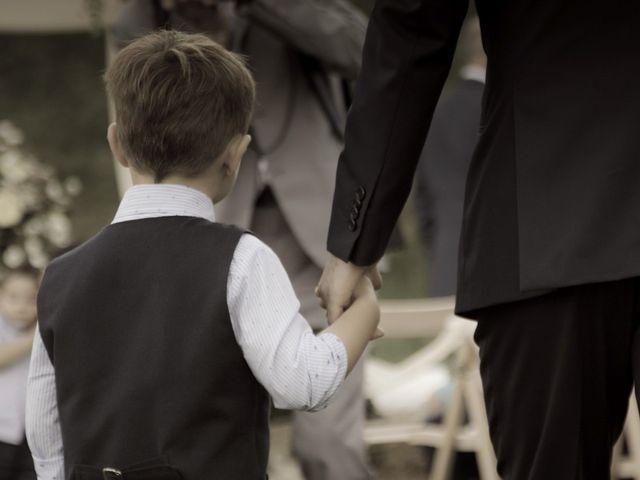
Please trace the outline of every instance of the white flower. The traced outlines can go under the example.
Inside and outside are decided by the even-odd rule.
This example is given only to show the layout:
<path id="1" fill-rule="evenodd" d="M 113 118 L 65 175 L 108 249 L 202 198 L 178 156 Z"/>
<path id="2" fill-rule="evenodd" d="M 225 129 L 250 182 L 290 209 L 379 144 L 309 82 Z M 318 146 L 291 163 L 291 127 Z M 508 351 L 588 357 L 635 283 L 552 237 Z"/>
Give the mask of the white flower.
<path id="1" fill-rule="evenodd" d="M 67 204 L 68 202 L 65 191 L 59 181 L 55 180 L 52 180 L 47 183 L 45 190 L 47 197 L 51 200 L 59 204 Z"/>
<path id="2" fill-rule="evenodd" d="M 66 192 L 70 195 L 75 196 L 79 195 L 82 191 L 83 187 L 82 182 L 77 176 L 72 176 L 67 178 L 64 182 L 64 188 Z"/>
<path id="3" fill-rule="evenodd" d="M 0 154 L 0 175 L 7 181 L 11 183 L 19 183 L 24 182 L 34 176 L 38 176 L 40 167 L 38 163 L 32 159 L 23 155 L 22 153 L 16 150 L 10 149 Z"/>
<path id="4" fill-rule="evenodd" d="M 41 193 L 38 189 L 38 187 L 32 183 L 28 183 L 20 185 L 20 198 L 24 206 L 25 210 L 32 211 L 36 209 L 39 209 L 42 202 Z"/>
<path id="5" fill-rule="evenodd" d="M 0 157 L 0 173 L 4 176 L 6 172 L 8 172 L 16 165 L 22 161 L 22 158 L 19 152 L 15 150 L 6 150 Z"/>
<path id="6" fill-rule="evenodd" d="M 2 170 L 3 176 L 10 182 L 15 183 L 19 183 L 23 182 L 29 178 L 33 174 L 33 170 L 28 163 L 24 162 L 20 162 L 9 166 L 10 165 L 5 166 Z"/>
<path id="7" fill-rule="evenodd" d="M 37 268 L 44 268 L 48 262 L 48 257 L 45 252 L 44 245 L 41 239 L 37 237 L 28 237 L 25 241 L 25 248 L 29 261 L 31 265 Z"/>
<path id="8" fill-rule="evenodd" d="M 24 246 L 25 250 L 29 256 L 43 253 L 44 249 L 44 245 L 41 239 L 35 236 L 30 236 L 25 239 Z"/>
<path id="9" fill-rule="evenodd" d="M 4 189 L 0 191 L 0 228 L 7 228 L 15 226 L 22 220 L 24 213 L 24 206 L 19 197 L 14 192 Z"/>
<path id="10" fill-rule="evenodd" d="M 2 258 L 3 262 L 9 269 L 17 268 L 23 265 L 26 259 L 26 255 L 24 251 L 21 246 L 17 245 L 12 245 L 5 249 Z"/>
<path id="11" fill-rule="evenodd" d="M 0 140 L 3 140 L 7 145 L 12 146 L 16 146 L 22 144 L 24 137 L 21 131 L 15 127 L 12 123 L 7 120 L 2 120 L 4 121 L 0 121 Z"/>
<path id="12" fill-rule="evenodd" d="M 47 236 L 51 243 L 57 247 L 62 248 L 70 245 L 72 239 L 71 236 L 71 223 L 67 216 L 60 212 L 54 211 L 49 214 L 47 218 Z"/>
<path id="13" fill-rule="evenodd" d="M 44 220 L 40 216 L 36 216 L 27 221 L 24 226 L 24 231 L 25 235 L 33 236 L 41 234 L 45 232 L 47 226 Z"/>
<path id="14" fill-rule="evenodd" d="M 44 254 L 39 254 L 34 256 L 30 256 L 29 259 L 29 263 L 34 267 L 38 269 L 42 270 L 46 267 L 49 262 L 49 258 L 43 253 Z"/>

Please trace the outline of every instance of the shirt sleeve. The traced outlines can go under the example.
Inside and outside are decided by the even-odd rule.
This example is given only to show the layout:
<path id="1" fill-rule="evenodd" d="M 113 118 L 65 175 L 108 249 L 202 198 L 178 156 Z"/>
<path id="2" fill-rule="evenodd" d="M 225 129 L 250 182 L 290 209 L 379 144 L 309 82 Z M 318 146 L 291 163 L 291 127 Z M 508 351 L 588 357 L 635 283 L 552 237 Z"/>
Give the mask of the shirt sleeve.
<path id="1" fill-rule="evenodd" d="M 327 333 L 316 336 L 306 321 L 299 312 L 300 305 L 287 275 L 279 259 L 271 249 L 252 235 L 243 235 L 237 247 L 231 264 L 228 282 L 228 304 L 232 326 L 236 339 L 253 374 L 270 394 L 276 407 L 284 409 L 317 410 L 324 408 L 345 378 L 347 366 L 347 354 L 342 341 L 335 335 Z"/>
<path id="2" fill-rule="evenodd" d="M 35 334 L 28 379 L 27 388 L 26 419 L 26 433 L 29 446 L 31 450 L 38 480 L 64 480 L 64 462 L 62 438 L 59 421 L 54 368 L 45 349 L 39 330 Z"/>

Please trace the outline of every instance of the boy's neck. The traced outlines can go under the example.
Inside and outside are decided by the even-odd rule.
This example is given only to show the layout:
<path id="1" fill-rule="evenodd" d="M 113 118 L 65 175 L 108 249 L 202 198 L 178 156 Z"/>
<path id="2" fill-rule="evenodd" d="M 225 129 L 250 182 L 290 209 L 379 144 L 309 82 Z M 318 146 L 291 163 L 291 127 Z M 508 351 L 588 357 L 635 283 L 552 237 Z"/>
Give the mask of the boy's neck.
<path id="1" fill-rule="evenodd" d="M 156 182 L 152 176 L 132 171 L 131 172 L 132 181 L 133 185 L 178 185 L 187 187 L 199 191 L 204 194 L 213 201 L 216 197 L 217 192 L 216 183 L 209 175 L 205 175 L 194 177 L 186 177 L 178 175 L 170 175 L 166 177 L 160 182 Z"/>

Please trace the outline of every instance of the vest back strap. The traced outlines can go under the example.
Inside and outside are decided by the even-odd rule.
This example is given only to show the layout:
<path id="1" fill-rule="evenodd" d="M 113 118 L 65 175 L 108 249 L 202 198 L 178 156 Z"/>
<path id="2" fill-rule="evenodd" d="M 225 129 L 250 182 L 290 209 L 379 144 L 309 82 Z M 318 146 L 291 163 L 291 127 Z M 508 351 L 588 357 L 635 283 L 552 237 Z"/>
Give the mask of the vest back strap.
<path id="1" fill-rule="evenodd" d="M 162 459 L 158 459 L 144 462 L 133 466 L 121 469 L 109 466 L 99 467 L 84 465 L 74 465 L 71 471 L 71 480 L 179 480 L 183 478 L 178 471 Z"/>

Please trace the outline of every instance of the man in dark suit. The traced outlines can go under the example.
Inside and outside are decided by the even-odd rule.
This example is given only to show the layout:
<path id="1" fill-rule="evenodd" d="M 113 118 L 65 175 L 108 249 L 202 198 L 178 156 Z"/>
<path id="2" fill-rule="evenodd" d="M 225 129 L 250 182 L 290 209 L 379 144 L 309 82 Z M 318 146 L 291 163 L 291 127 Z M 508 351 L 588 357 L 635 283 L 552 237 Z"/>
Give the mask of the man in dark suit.
<path id="1" fill-rule="evenodd" d="M 422 242 L 428 255 L 428 295 L 434 297 L 455 295 L 460 230 L 462 225 L 464 194 L 467 173 L 477 139 L 481 112 L 481 102 L 486 73 L 486 58 L 482 46 L 479 24 L 475 16 L 467 21 L 462 31 L 459 49 L 463 64 L 453 85 L 436 107 L 428 136 L 419 160 L 415 178 L 415 209 Z"/>
<path id="2" fill-rule="evenodd" d="M 468 174 L 458 277 L 457 312 L 479 320 L 476 339 L 480 346 L 481 366 L 493 442 L 497 453 L 499 473 L 504 480 L 608 479 L 611 447 L 621 430 L 634 377 L 640 376 L 640 350 L 636 347 L 640 314 L 640 135 L 640 3 L 632 1 L 585 1 L 476 0 L 488 63 L 479 139 Z M 328 246 L 331 254 L 318 290 L 332 320 L 350 300 L 353 282 L 369 271 L 382 254 L 386 241 L 410 190 L 411 180 L 435 105 L 448 72 L 468 0 L 379 0 L 371 17 L 364 50 L 363 65 L 346 131 L 346 145 L 339 164 Z"/>

